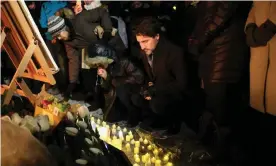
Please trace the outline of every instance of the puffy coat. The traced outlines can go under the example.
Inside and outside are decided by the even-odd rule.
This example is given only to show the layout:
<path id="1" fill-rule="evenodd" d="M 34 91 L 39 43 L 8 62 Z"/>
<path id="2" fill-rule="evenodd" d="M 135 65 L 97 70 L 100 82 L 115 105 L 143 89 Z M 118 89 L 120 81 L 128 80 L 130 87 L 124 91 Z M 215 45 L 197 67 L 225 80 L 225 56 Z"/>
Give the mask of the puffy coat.
<path id="1" fill-rule="evenodd" d="M 245 39 L 243 28 L 246 20 L 247 10 L 247 4 L 243 2 L 210 1 L 206 2 L 198 2 L 198 11 L 199 11 L 196 25 L 193 32 L 189 48 L 191 53 L 199 56 L 197 60 L 199 61 L 199 74 L 202 79 L 212 82 L 231 82 L 231 83 L 239 81 L 243 75 L 244 71 L 248 66 L 246 64 L 248 61 L 249 52 Z"/>
<path id="2" fill-rule="evenodd" d="M 258 110 L 262 112 L 266 112 L 272 115 L 276 116 L 276 52 L 276 1 L 268 2 L 261 2 L 254 1 L 253 6 L 248 16 L 245 28 L 246 35 L 247 39 L 247 43 L 251 48 L 250 71 L 250 104 L 253 108 Z"/>
<path id="3" fill-rule="evenodd" d="M 138 84 L 142 85 L 144 82 L 144 75 L 142 71 L 129 59 L 126 57 L 121 57 L 117 56 L 115 50 L 110 46 L 108 46 L 104 44 L 96 43 L 98 44 L 90 44 L 87 49 L 90 58 L 97 57 L 105 57 L 113 60 L 113 63 L 109 65 L 107 69 L 108 73 L 107 79 L 106 80 L 102 82 L 102 86 L 104 89 L 108 89 L 111 87 L 112 83 L 115 87 L 126 83 L 133 84 Z"/>

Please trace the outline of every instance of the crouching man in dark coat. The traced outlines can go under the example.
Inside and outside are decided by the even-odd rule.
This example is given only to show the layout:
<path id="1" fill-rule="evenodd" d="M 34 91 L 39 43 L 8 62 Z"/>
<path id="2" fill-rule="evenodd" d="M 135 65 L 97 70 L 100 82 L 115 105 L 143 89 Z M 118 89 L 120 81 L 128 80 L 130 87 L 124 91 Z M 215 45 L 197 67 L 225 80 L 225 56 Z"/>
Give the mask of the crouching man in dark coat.
<path id="1" fill-rule="evenodd" d="M 179 114 L 182 110 L 181 107 L 187 83 L 186 65 L 185 65 L 183 52 L 180 48 L 173 44 L 160 34 L 160 25 L 156 19 L 152 17 L 146 17 L 138 21 L 134 29 L 134 33 L 141 49 L 141 53 L 140 57 L 145 70 L 146 75 L 145 88 L 143 88 L 143 97 L 148 101 L 151 111 L 155 114 L 151 117 L 155 119 L 150 123 L 144 122 L 140 127 L 147 130 L 166 127 L 168 134 L 176 134 L 180 129 L 180 123 Z"/>

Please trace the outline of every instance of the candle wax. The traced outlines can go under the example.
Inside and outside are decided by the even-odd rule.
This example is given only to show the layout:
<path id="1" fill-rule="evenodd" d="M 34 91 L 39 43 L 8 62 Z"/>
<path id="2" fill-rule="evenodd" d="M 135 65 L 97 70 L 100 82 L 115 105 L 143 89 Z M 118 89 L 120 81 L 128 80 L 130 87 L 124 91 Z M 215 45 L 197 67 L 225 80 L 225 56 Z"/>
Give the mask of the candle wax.
<path id="1" fill-rule="evenodd" d="M 116 130 L 116 125 L 114 124 L 113 123 L 112 128 L 113 130 L 115 128 Z"/>
<path id="2" fill-rule="evenodd" d="M 155 163 L 156 160 L 155 157 L 152 157 L 151 160 L 152 163 Z"/>
<path id="3" fill-rule="evenodd" d="M 168 162 L 169 158 L 166 154 L 163 158 L 164 163 L 165 162 Z"/>
<path id="4" fill-rule="evenodd" d="M 172 166 L 174 165 L 170 162 L 169 162 L 165 165 L 168 166 Z"/>
<path id="5" fill-rule="evenodd" d="M 126 133 L 127 131 L 126 127 L 125 129 L 124 127 L 123 132 Z"/>
<path id="6" fill-rule="evenodd" d="M 141 138 L 138 140 L 141 142 L 143 142 L 143 139 Z"/>

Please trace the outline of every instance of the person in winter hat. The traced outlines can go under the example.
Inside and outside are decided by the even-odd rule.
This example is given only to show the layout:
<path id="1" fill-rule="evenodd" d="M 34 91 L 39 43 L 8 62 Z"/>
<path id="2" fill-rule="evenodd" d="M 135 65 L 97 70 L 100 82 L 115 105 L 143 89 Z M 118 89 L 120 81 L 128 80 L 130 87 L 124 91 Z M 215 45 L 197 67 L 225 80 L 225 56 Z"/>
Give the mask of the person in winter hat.
<path id="1" fill-rule="evenodd" d="M 140 98 L 139 93 L 141 85 L 144 83 L 144 75 L 142 71 L 129 59 L 125 57 L 121 57 L 117 55 L 116 51 L 110 46 L 100 43 L 93 43 L 88 46 L 88 52 L 89 58 L 96 60 L 97 59 L 103 59 L 98 65 L 98 75 L 102 78 L 102 82 L 101 86 L 103 87 L 106 92 L 110 91 L 114 86 L 116 90 L 116 94 L 120 101 L 127 109 L 129 113 L 128 120 L 128 124 L 130 128 L 137 125 L 139 121 L 139 116 L 141 112 L 137 106 L 137 101 L 134 101 Z M 109 65 L 107 66 L 107 62 Z"/>

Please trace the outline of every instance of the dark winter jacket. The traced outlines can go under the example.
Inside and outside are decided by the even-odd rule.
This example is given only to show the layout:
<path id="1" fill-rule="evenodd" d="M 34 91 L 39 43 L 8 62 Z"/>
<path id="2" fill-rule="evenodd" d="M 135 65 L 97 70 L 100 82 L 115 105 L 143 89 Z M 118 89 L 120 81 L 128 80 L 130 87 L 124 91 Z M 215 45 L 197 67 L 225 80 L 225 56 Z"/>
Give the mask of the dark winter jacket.
<path id="1" fill-rule="evenodd" d="M 173 44 L 169 41 L 163 36 L 161 35 L 158 43 L 153 53 L 153 70 L 150 66 L 148 62 L 147 55 L 141 53 L 141 59 L 143 63 L 144 68 L 147 75 L 146 82 L 144 83 L 152 82 L 154 83 L 155 91 L 155 95 L 158 95 L 172 97 L 181 98 L 184 94 L 187 84 L 187 76 L 186 65 L 184 59 L 184 55 L 182 49 Z"/>
<path id="2" fill-rule="evenodd" d="M 202 79 L 214 82 L 237 82 L 242 76 L 249 60 L 248 58 L 249 54 L 243 29 L 250 6 L 245 2 L 228 2 L 224 1 L 220 2 L 216 1 L 210 1 L 208 2 L 202 2 L 198 3 L 198 16 L 196 26 L 193 32 L 192 38 L 189 47 L 191 53 L 199 56 L 198 60 L 199 62 L 199 74 Z"/>
<path id="3" fill-rule="evenodd" d="M 91 59 L 92 56 L 99 57 L 105 57 L 109 59 L 112 59 L 114 62 L 108 66 L 107 70 L 108 74 L 107 79 L 102 81 L 102 87 L 106 90 L 110 89 L 112 85 L 116 87 L 120 85 L 128 83 L 129 84 L 135 84 L 142 85 L 144 82 L 144 75 L 142 71 L 133 63 L 132 64 L 131 60 L 126 57 L 118 57 L 116 54 L 115 50 L 111 47 L 104 44 L 92 44 L 88 46 L 88 53 Z"/>

